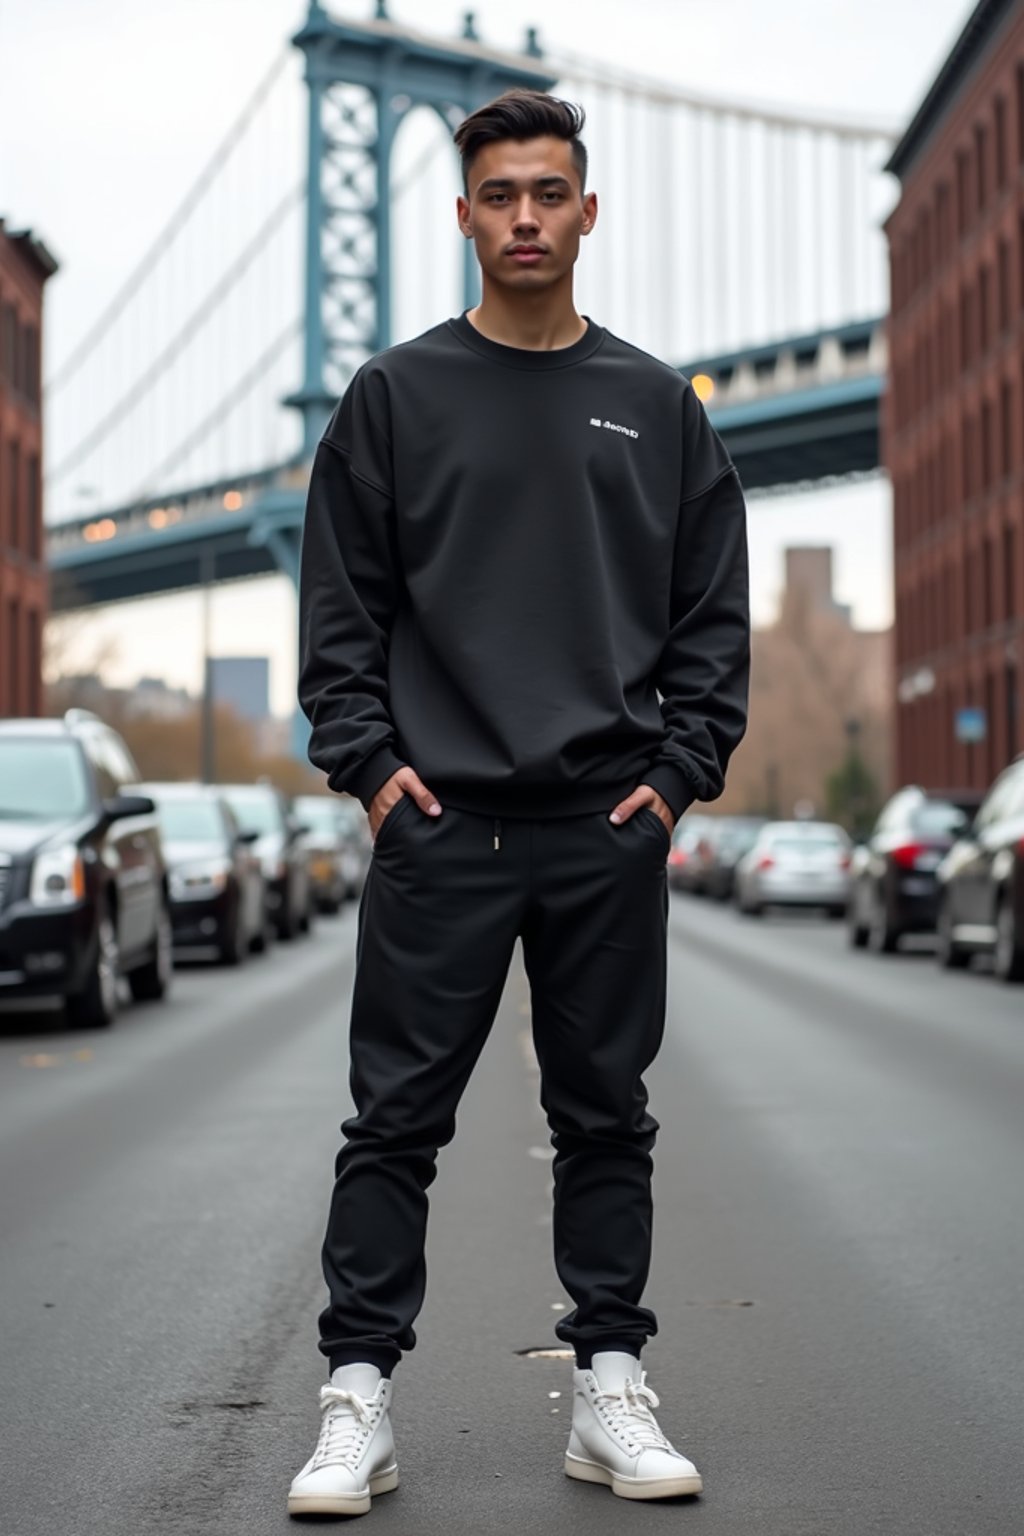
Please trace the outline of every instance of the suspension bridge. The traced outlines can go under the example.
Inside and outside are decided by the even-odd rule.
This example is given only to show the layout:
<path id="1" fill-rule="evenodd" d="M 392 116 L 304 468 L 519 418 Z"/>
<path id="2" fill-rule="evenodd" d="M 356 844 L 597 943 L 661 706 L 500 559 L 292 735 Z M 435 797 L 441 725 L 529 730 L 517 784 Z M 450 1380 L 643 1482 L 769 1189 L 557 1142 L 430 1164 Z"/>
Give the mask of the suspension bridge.
<path id="1" fill-rule="evenodd" d="M 888 265 L 881 225 L 895 195 L 882 169 L 896 135 L 893 125 L 826 118 L 705 96 L 578 57 L 546 53 L 536 29 L 527 30 L 519 53 L 490 48 L 470 12 L 456 38 L 431 37 L 394 23 L 383 0 L 368 20 L 336 19 L 313 0 L 302 28 L 281 53 L 153 245 L 48 381 L 48 557 L 56 612 L 281 570 L 295 580 L 307 468 L 327 415 L 356 367 L 370 354 L 476 302 L 478 277 L 471 247 L 455 231 L 454 202 L 459 186 L 451 129 L 474 107 L 514 84 L 549 89 L 586 105 L 588 146 L 603 217 L 577 268 L 580 309 L 698 379 L 700 390 L 752 493 L 811 485 L 877 471 Z"/>

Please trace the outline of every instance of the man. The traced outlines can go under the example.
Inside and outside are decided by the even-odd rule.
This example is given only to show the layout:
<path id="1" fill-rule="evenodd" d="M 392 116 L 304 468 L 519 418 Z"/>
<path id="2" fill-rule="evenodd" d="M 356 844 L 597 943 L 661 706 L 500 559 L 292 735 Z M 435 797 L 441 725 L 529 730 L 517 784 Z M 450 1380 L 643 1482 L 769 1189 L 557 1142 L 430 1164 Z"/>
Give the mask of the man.
<path id="1" fill-rule="evenodd" d="M 474 241 L 484 280 L 480 306 L 370 360 L 354 377 L 319 445 L 310 486 L 302 552 L 300 702 L 311 723 L 310 758 L 366 806 L 376 844 L 360 915 L 351 1025 L 353 1116 L 345 1125 L 323 1254 L 330 1301 L 319 1322 L 332 1382 L 322 1389 L 318 1448 L 290 1487 L 290 1512 L 358 1514 L 398 1482 L 390 1420 L 392 1366 L 415 1344 L 413 1324 L 423 1299 L 427 1196 L 438 1148 L 453 1137 L 456 1106 L 492 1024 L 516 940 L 521 938 L 554 1157 L 554 1247 L 559 1279 L 575 1305 L 555 1329 L 577 1356 L 567 1474 L 642 1500 L 701 1491 L 700 1475 L 659 1430 L 639 1356 L 657 1321 L 640 1303 L 650 1261 L 652 1119 L 641 1077 L 660 1046 L 665 1011 L 666 857 L 674 824 L 694 799 L 720 794 L 726 762 L 745 729 L 749 647 L 745 512 L 737 476 L 690 386 L 679 374 L 576 313 L 572 277 L 581 239 L 595 227 L 598 200 L 587 190 L 581 109 L 539 93 L 514 91 L 470 115 L 456 131 L 466 187 L 456 206 L 461 234 Z"/>

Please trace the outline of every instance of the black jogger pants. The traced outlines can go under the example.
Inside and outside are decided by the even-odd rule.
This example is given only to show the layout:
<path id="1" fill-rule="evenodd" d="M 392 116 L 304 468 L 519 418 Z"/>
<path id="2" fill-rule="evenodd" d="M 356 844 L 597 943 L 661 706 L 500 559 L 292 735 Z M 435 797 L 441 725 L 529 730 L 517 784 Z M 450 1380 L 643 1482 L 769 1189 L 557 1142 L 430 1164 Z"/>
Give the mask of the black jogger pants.
<path id="1" fill-rule="evenodd" d="M 379 832 L 360 908 L 351 1025 L 351 1084 L 355 1113 L 345 1124 L 322 1256 L 330 1300 L 320 1319 L 320 1348 L 334 1367 L 355 1360 L 372 1360 L 387 1369 L 416 1344 L 413 1324 L 424 1297 L 427 1189 L 434 1177 L 437 1151 L 454 1135 L 456 1107 L 494 1020 L 517 937 L 521 937 L 532 1000 L 533 1034 L 554 1150 L 554 1249 L 558 1278 L 575 1305 L 555 1330 L 585 1364 L 596 1348 L 638 1349 L 657 1328 L 653 1312 L 639 1305 L 650 1263 L 652 1150 L 657 1129 L 641 1078 L 661 1045 L 665 1008 L 668 832 L 650 807 L 616 827 L 605 812 L 544 820 L 496 819 L 446 807 L 439 818 L 428 818 L 408 795 L 391 810 Z"/>

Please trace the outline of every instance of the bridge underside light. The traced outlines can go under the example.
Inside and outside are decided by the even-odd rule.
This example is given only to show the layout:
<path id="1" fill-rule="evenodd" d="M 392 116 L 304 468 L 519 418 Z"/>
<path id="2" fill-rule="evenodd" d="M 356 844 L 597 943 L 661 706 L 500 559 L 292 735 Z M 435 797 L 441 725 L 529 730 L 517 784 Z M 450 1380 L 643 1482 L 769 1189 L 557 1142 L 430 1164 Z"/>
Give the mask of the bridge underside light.
<path id="1" fill-rule="evenodd" d="M 155 508 L 149 512 L 147 520 L 153 529 L 161 529 L 165 527 L 170 520 L 169 516 L 166 510 L 162 508 Z"/>
<path id="2" fill-rule="evenodd" d="M 225 493 L 223 499 L 223 505 L 225 510 L 230 511 L 240 510 L 243 504 L 243 498 L 240 492 L 232 490 Z"/>
<path id="3" fill-rule="evenodd" d="M 113 519 L 105 518 L 96 522 L 87 524 L 82 533 L 86 541 L 95 542 L 106 540 L 116 536 L 117 526 Z"/>
<path id="4" fill-rule="evenodd" d="M 715 384 L 713 379 L 705 374 L 695 374 L 691 380 L 691 384 L 699 399 L 705 403 L 711 399 L 715 392 Z"/>

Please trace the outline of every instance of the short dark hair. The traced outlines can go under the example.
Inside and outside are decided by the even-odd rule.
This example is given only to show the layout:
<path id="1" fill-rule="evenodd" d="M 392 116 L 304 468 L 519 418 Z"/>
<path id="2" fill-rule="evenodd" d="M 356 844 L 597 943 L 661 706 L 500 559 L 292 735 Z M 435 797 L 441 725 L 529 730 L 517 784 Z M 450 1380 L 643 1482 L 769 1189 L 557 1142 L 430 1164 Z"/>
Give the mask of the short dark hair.
<path id="1" fill-rule="evenodd" d="M 461 157 L 464 187 L 467 192 L 469 171 L 479 152 L 486 144 L 510 140 L 521 142 L 538 137 L 551 136 L 567 141 L 571 147 L 573 162 L 580 179 L 581 191 L 585 189 L 588 158 L 586 148 L 579 137 L 585 122 L 585 112 L 581 106 L 539 91 L 515 88 L 477 109 L 463 120 L 455 131 L 454 140 Z"/>

